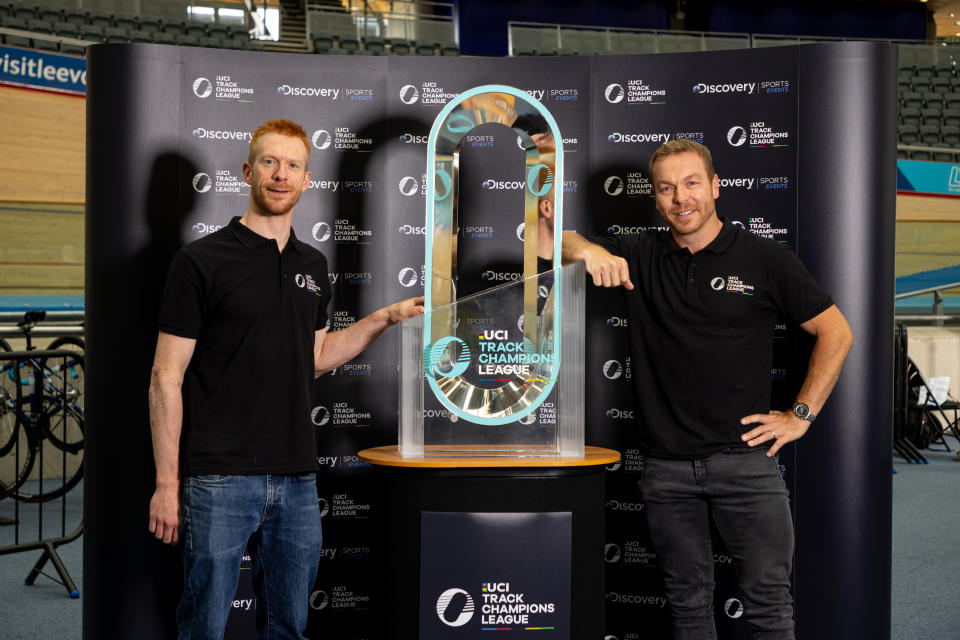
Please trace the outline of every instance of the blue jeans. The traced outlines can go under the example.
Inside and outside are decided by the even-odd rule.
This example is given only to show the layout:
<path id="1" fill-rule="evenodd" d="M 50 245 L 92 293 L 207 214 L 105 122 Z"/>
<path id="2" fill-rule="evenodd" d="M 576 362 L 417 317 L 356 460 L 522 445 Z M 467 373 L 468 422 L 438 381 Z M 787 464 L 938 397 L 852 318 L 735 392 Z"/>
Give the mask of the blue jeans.
<path id="1" fill-rule="evenodd" d="M 184 566 L 184 592 L 177 610 L 179 640 L 221 640 L 237 588 L 243 555 L 250 541 L 256 608 L 257 638 L 273 640 L 301 639 L 307 623 L 308 601 L 316 577 L 322 543 L 321 520 L 316 487 L 316 473 L 299 475 L 235 476 L 211 475 L 189 477 L 184 481 L 180 533 Z"/>
<path id="2" fill-rule="evenodd" d="M 734 561 L 744 596 L 744 608 L 755 639 L 794 640 L 793 605 L 790 580 L 794 543 L 793 529 L 787 491 L 776 458 L 767 458 L 765 449 L 732 448 L 691 462 L 645 457 L 639 488 L 645 508 L 651 539 L 664 575 L 667 598 L 671 605 L 674 640 L 712 640 L 717 638 L 713 614 L 714 561 L 710 529 L 712 517 Z"/>

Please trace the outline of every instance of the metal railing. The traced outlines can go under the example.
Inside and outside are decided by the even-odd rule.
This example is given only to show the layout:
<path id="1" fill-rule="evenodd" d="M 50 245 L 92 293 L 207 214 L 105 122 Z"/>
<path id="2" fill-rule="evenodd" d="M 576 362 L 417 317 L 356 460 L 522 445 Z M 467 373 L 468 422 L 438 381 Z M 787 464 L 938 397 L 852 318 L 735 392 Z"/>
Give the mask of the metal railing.
<path id="1" fill-rule="evenodd" d="M 459 44 L 457 9 L 452 3 L 425 1 L 416 2 L 406 1 L 391 2 L 392 11 L 378 11 L 362 0 L 351 0 L 350 6 L 342 10 L 323 5 L 307 4 L 307 38 L 318 32 L 340 37 L 371 38 L 416 40 Z M 430 9 L 433 13 L 424 13 L 423 9 Z"/>
<path id="2" fill-rule="evenodd" d="M 867 41 L 884 42 L 899 45 L 902 63 L 934 63 L 949 60 L 960 60 L 960 43 L 944 40 L 932 41 L 886 38 L 851 38 L 827 36 L 802 36 L 779 34 L 758 34 L 726 32 L 681 31 L 532 22 L 510 21 L 508 25 L 509 55 L 517 55 L 517 50 L 526 51 L 595 54 L 660 53 L 684 51 L 701 51 L 848 41 Z"/>
<path id="3" fill-rule="evenodd" d="M 934 161 L 955 163 L 960 162 L 960 148 L 946 147 L 935 147 L 919 145 L 915 145 L 897 144 L 898 151 L 917 152 L 924 152 L 932 154 L 929 160 Z M 937 158 L 937 154 L 941 155 L 949 155 L 949 158 Z M 921 159 L 919 158 L 911 158 L 914 159 Z"/>

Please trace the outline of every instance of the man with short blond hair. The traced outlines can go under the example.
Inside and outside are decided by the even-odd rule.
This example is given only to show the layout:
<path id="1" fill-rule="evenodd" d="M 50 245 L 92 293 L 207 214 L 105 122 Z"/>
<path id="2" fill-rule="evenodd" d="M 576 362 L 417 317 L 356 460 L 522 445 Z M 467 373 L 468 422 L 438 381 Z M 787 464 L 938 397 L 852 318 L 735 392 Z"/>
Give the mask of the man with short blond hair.
<path id="1" fill-rule="evenodd" d="M 789 248 L 752 234 L 716 216 L 719 183 L 708 148 L 690 140 L 674 140 L 660 147 L 651 158 L 650 172 L 658 211 L 670 229 L 588 241 L 571 231 L 563 235 L 563 263 L 584 260 L 596 286 L 623 287 L 628 313 L 636 415 L 633 432 L 644 455 L 639 489 L 670 606 L 674 640 L 716 639 L 712 605 L 714 583 L 710 523 L 713 519 L 737 567 L 747 617 L 755 638 L 785 640 L 794 639 L 793 608 L 790 585 L 793 554 L 793 529 L 787 493 L 775 455 L 784 445 L 805 435 L 833 388 L 853 340 L 847 321 Z M 787 317 L 816 338 L 807 373 L 791 410 L 771 410 L 770 383 L 773 332 L 778 317 Z"/>
<path id="2" fill-rule="evenodd" d="M 159 335 L 149 391 L 150 416 L 156 469 L 156 489 L 149 506 L 149 531 L 166 543 L 182 543 L 185 588 L 177 612 L 179 640 L 221 639 L 237 586 L 244 549 L 251 549 L 258 637 L 274 639 L 301 639 L 306 626 L 309 595 L 315 581 L 322 540 L 316 485 L 317 451 L 310 416 L 314 378 L 352 359 L 391 325 L 423 312 L 423 298 L 412 298 L 380 309 L 340 332 L 326 331 L 330 287 L 325 256 L 296 237 L 291 226 L 294 208 L 310 182 L 308 138 L 300 125 L 279 118 L 265 123 L 254 131 L 242 176 L 251 189 L 246 212 L 215 233 L 180 248 L 170 267 L 159 320 Z"/>

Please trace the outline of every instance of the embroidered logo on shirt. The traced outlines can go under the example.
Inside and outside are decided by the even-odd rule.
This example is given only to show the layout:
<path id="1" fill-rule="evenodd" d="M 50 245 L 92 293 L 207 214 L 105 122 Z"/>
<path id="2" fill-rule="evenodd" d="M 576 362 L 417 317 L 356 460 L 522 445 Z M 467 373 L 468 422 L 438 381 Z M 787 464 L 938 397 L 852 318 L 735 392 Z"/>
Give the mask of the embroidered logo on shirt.
<path id="1" fill-rule="evenodd" d="M 296 274 L 295 281 L 298 287 L 303 288 L 317 296 L 322 296 L 322 292 L 310 274 Z"/>
<path id="2" fill-rule="evenodd" d="M 740 280 L 739 276 L 730 275 L 725 278 L 720 277 L 716 277 L 711 280 L 710 284 L 711 288 L 717 291 L 724 291 L 728 293 L 747 295 L 754 295 L 755 286 L 746 284 Z"/>

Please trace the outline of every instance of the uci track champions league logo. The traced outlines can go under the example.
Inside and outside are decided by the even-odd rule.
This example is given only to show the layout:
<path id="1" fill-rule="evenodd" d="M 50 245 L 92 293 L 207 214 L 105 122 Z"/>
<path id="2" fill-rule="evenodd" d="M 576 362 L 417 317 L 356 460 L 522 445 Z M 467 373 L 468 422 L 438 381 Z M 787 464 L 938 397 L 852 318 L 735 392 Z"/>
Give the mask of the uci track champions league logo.
<path id="1" fill-rule="evenodd" d="M 607 85 L 604 90 L 604 99 L 611 104 L 642 105 L 661 105 L 666 104 L 667 90 L 642 79 L 632 79 L 622 83 L 612 83 Z"/>
<path id="2" fill-rule="evenodd" d="M 196 193 L 205 194 L 213 190 L 214 194 L 221 195 L 248 196 L 250 187 L 247 183 L 243 181 L 242 176 L 236 175 L 229 169 L 219 169 L 214 171 L 212 176 L 205 172 L 200 172 L 194 175 L 191 181 L 191 186 Z"/>
<path id="3" fill-rule="evenodd" d="M 450 92 L 446 90 L 433 81 L 424 81 L 416 85 L 412 84 L 403 85 L 399 91 L 399 98 L 402 103 L 406 105 L 413 105 L 418 104 L 429 107 L 434 106 L 442 106 L 459 95 L 457 92 Z"/>
<path id="4" fill-rule="evenodd" d="M 540 378 L 532 378 L 531 366 L 543 364 L 553 364 L 554 354 L 538 353 L 529 339 L 525 337 L 522 342 L 510 340 L 507 331 L 502 329 L 484 329 L 478 331 L 478 348 L 476 373 L 478 382 L 495 382 L 510 381 L 503 376 L 520 376 L 528 381 L 541 380 Z M 473 360 L 469 346 L 460 338 L 453 336 L 447 336 L 439 339 L 425 349 L 425 361 L 428 375 L 434 378 L 447 378 L 460 376 L 467 372 Z"/>
<path id="5" fill-rule="evenodd" d="M 479 622 L 482 631 L 541 630 L 555 630 L 554 626 L 543 625 L 545 616 L 549 620 L 558 610 L 557 604 L 553 602 L 528 602 L 527 593 L 514 591 L 510 582 L 491 582 L 482 583 L 477 601 L 467 590 L 455 587 L 447 589 L 441 593 L 437 600 L 436 611 L 441 622 L 448 627 L 463 627 L 474 619 L 478 600 L 480 604 Z"/>
<path id="6" fill-rule="evenodd" d="M 745 147 L 753 149 L 776 148 L 784 148 L 789 146 L 790 132 L 767 125 L 764 121 L 754 121 L 745 126 L 737 124 L 730 127 L 726 133 L 726 139 L 731 147 Z"/>
<path id="7" fill-rule="evenodd" d="M 197 77 L 192 84 L 192 92 L 198 99 L 205 99 L 213 97 L 219 102 L 254 103 L 254 88 L 242 86 L 228 75 L 215 75 L 212 80 L 206 77 Z"/>

